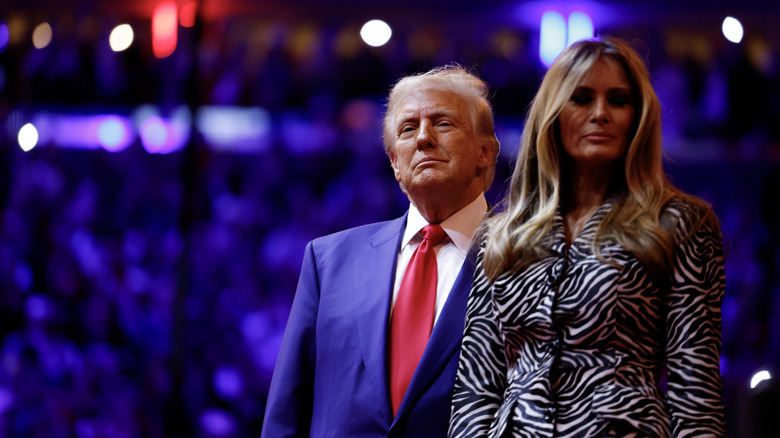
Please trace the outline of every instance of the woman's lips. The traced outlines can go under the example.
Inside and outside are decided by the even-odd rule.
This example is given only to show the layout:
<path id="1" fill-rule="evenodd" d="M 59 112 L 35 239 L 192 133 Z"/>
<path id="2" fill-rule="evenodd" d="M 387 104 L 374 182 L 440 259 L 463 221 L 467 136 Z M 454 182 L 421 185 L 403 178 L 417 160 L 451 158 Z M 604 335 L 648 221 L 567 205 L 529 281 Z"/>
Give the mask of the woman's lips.
<path id="1" fill-rule="evenodd" d="M 594 133 L 589 133 L 584 136 L 585 139 L 591 142 L 597 143 L 610 141 L 615 137 L 607 133 L 601 132 L 592 132 Z"/>

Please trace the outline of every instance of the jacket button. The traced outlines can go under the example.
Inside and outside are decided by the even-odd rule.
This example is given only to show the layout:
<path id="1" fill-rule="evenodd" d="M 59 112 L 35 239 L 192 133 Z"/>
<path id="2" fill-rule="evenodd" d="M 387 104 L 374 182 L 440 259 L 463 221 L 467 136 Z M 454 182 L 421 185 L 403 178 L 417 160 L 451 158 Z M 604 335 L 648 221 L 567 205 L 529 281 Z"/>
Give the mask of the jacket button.
<path id="1" fill-rule="evenodd" d="M 550 407 L 545 410 L 544 415 L 544 420 L 549 423 L 551 423 L 555 420 L 556 408 L 554 407 Z"/>

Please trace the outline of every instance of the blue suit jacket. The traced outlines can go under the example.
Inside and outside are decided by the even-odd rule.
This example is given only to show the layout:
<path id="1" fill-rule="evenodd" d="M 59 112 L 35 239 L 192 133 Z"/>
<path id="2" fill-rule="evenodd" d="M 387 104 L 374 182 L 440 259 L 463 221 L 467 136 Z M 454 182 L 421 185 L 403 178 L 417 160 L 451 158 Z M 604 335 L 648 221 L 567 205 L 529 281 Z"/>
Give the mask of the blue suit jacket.
<path id="1" fill-rule="evenodd" d="M 395 419 L 389 398 L 386 347 L 391 296 L 397 255 L 406 220 L 405 216 L 396 220 L 358 227 L 316 239 L 307 245 L 297 290 L 272 379 L 263 427 L 263 437 L 409 437 L 432 438 L 446 436 L 450 413 L 452 391 L 456 375 L 468 296 L 474 273 L 474 253 L 470 252 L 436 323 L 430 339 Z"/>

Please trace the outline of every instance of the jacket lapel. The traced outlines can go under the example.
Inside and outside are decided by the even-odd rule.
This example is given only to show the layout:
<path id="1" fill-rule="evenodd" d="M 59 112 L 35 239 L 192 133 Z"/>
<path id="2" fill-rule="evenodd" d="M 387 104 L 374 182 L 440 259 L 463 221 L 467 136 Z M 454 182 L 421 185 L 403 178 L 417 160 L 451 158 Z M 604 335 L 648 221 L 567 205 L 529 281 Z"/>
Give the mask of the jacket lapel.
<path id="1" fill-rule="evenodd" d="M 412 379 L 396 416 L 396 421 L 404 415 L 416 401 L 433 380 L 438 376 L 459 348 L 461 343 L 469 292 L 473 281 L 477 251 L 470 251 L 467 256 L 439 317 L 435 325 L 425 350 Z"/>
<path id="2" fill-rule="evenodd" d="M 405 216 L 388 223 L 368 239 L 365 257 L 354 261 L 355 295 L 356 310 L 359 320 L 357 324 L 358 334 L 367 371 L 371 376 L 370 380 L 375 386 L 374 390 L 383 411 L 388 419 L 392 418 L 392 409 L 387 385 L 386 358 L 386 345 L 392 286 L 395 273 L 397 254 L 406 220 Z"/>

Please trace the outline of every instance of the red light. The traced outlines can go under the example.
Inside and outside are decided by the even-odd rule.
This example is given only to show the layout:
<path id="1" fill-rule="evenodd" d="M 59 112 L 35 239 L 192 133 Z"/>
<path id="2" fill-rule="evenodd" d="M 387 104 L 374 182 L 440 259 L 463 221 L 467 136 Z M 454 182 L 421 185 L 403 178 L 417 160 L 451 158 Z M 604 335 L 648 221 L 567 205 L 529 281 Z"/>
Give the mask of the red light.
<path id="1" fill-rule="evenodd" d="M 177 42 L 177 25 L 178 27 L 177 7 L 175 3 L 171 1 L 165 1 L 157 6 L 153 12 L 152 23 L 153 51 L 156 58 L 164 58 L 169 56 L 174 52 Z"/>
<path id="2" fill-rule="evenodd" d="M 182 27 L 189 28 L 194 27 L 196 17 L 197 1 L 191 1 L 186 3 L 181 7 L 179 20 Z"/>

